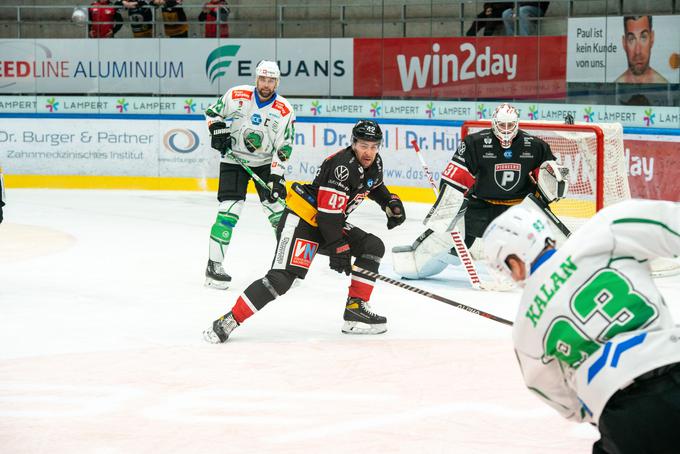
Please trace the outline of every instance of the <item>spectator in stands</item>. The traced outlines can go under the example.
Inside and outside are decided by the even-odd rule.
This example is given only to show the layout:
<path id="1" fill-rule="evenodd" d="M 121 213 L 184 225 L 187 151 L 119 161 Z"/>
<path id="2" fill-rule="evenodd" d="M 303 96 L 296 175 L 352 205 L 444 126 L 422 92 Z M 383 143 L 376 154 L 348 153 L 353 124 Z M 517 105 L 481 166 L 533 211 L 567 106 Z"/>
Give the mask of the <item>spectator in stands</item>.
<path id="1" fill-rule="evenodd" d="M 153 37 L 153 23 L 154 19 L 153 10 L 154 3 L 153 0 L 143 0 L 129 1 L 123 0 L 122 4 L 127 10 L 131 24 L 132 31 L 135 38 L 148 38 Z"/>
<path id="2" fill-rule="evenodd" d="M 154 4 L 161 7 L 161 13 L 163 17 L 164 31 L 166 37 L 175 38 L 187 38 L 189 28 L 186 14 L 182 6 L 182 0 L 154 0 Z"/>
<path id="3" fill-rule="evenodd" d="M 483 10 L 477 16 L 475 20 L 467 31 L 465 36 L 476 36 L 479 30 L 484 29 L 483 36 L 492 36 L 501 27 L 501 19 L 503 11 L 513 6 L 513 2 L 490 2 L 484 3 Z"/>
<path id="4" fill-rule="evenodd" d="M 666 79 L 649 65 L 651 54 L 651 50 L 654 43 L 654 32 L 652 29 L 652 16 L 647 15 L 643 16 L 624 16 L 624 33 L 622 37 L 622 46 L 626 53 L 628 69 L 615 80 L 616 83 L 635 83 L 639 84 L 662 83 L 669 83 Z"/>
<path id="5" fill-rule="evenodd" d="M 89 23 L 88 34 L 90 38 L 113 38 L 115 34 L 121 29 L 123 20 L 116 5 L 111 4 L 109 0 L 97 0 L 92 3 L 88 9 Z"/>
<path id="6" fill-rule="evenodd" d="M 230 8 L 225 0 L 210 0 L 204 4 L 203 9 L 198 18 L 199 21 L 206 22 L 205 27 L 205 37 L 219 37 L 224 38 L 229 37 L 229 27 L 227 23 L 228 17 L 230 13 Z"/>
<path id="7" fill-rule="evenodd" d="M 513 8 L 508 8 L 501 14 L 504 22 L 507 35 L 511 36 L 515 35 L 515 18 L 519 17 L 519 25 L 520 31 L 519 35 L 524 36 L 535 35 L 537 27 L 537 18 L 544 16 L 548 8 L 550 2 L 518 2 L 518 10 L 517 14 Z"/>

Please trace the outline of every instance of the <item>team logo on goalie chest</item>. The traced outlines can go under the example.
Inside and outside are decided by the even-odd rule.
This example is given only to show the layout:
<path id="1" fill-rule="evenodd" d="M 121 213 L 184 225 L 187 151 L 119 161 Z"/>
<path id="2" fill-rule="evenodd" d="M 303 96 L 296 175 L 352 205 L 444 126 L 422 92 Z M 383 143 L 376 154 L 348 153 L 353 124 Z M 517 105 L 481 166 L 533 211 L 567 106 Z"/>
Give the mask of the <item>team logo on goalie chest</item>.
<path id="1" fill-rule="evenodd" d="M 296 239 L 293 249 L 293 253 L 291 257 L 290 264 L 296 266 L 308 269 L 312 262 L 313 258 L 318 250 L 319 244 L 315 242 L 302 239 Z"/>
<path id="2" fill-rule="evenodd" d="M 494 170 L 494 177 L 497 184 L 500 188 L 506 191 L 510 191 L 516 187 L 520 180 L 521 172 L 521 164 L 517 163 L 500 163 L 495 165 Z"/>

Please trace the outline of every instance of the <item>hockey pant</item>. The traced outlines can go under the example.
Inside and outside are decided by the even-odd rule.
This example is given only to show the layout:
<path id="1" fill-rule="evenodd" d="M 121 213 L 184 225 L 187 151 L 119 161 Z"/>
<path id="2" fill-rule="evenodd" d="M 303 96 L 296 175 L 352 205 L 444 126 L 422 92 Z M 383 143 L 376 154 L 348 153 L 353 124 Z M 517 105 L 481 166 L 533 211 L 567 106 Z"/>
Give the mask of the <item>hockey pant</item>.
<path id="1" fill-rule="evenodd" d="M 209 256 L 211 261 L 223 262 L 226 252 L 231 240 L 235 226 L 238 221 L 246 198 L 247 186 L 251 176 L 238 164 L 221 163 L 218 193 L 217 198 L 220 203 L 216 220 L 211 229 L 209 245 Z M 264 212 L 273 228 L 276 229 L 284 209 L 278 202 L 272 203 L 267 200 L 268 190 L 256 184 L 255 186 Z M 270 165 L 251 168 L 253 172 L 266 182 L 269 178 L 270 172 Z"/>
<path id="2" fill-rule="evenodd" d="M 450 232 L 438 232 L 428 229 L 419 236 L 411 246 L 393 248 L 392 260 L 395 272 L 404 278 L 413 279 L 419 279 L 433 276 L 440 273 L 449 265 L 459 265 L 460 261 L 457 256 Z M 508 209 L 511 205 L 492 204 L 476 198 L 470 198 L 464 217 L 464 229 L 458 229 L 464 235 L 466 247 L 471 248 L 477 238 L 481 238 L 487 226 L 497 217 Z"/>
<path id="3" fill-rule="evenodd" d="M 599 419 L 598 426 L 602 438 L 593 445 L 593 454 L 610 454 L 673 453 L 680 452 L 680 432 L 677 425 L 680 420 L 680 362 L 647 373 L 637 379 L 630 385 L 615 393 L 608 401 Z"/>
<path id="4" fill-rule="evenodd" d="M 320 248 L 323 243 L 323 239 L 318 228 L 312 226 L 290 211 L 286 209 L 277 230 L 277 246 L 271 268 L 264 277 L 251 283 L 239 297 L 231 310 L 237 322 L 241 323 L 279 296 L 284 294 L 289 290 L 296 278 L 304 279 L 316 254 L 327 255 L 327 252 Z M 354 264 L 359 267 L 377 273 L 380 262 L 385 252 L 385 246 L 379 238 L 347 223 L 344 232 L 350 248 L 351 256 L 356 257 Z M 360 298 L 365 301 L 369 300 L 376 280 L 352 271 L 348 296 Z"/>

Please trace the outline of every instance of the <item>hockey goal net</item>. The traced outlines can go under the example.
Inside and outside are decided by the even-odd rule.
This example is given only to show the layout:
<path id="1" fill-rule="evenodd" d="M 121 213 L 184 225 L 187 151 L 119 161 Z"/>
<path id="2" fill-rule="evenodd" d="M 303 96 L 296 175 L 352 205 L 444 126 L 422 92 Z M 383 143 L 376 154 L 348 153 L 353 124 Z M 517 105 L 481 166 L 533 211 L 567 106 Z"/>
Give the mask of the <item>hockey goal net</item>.
<path id="1" fill-rule="evenodd" d="M 570 172 L 569 188 L 566 198 L 550 205 L 551 209 L 571 231 L 575 231 L 599 210 L 607 206 L 631 197 L 628 181 L 627 166 L 625 158 L 622 126 L 618 123 L 578 123 L 571 125 L 558 122 L 536 121 L 520 121 L 519 126 L 522 130 L 547 142 L 559 163 L 568 167 Z M 657 259 L 652 262 L 653 275 L 664 276 L 680 273 L 680 265 L 677 261 L 669 259 Z M 491 120 L 466 121 L 461 127 L 461 137 L 491 127 Z M 474 257 L 481 253 L 480 245 L 475 244 L 472 251 Z"/>
<path id="2" fill-rule="evenodd" d="M 519 125 L 520 129 L 547 142 L 559 163 L 569 168 L 570 174 L 568 194 L 565 198 L 551 205 L 552 210 L 571 230 L 575 230 L 598 211 L 604 207 L 619 201 L 630 198 L 630 193 L 624 151 L 622 126 L 618 123 L 601 124 L 589 123 L 579 123 L 571 125 L 556 122 L 534 121 L 521 121 Z M 462 127 L 461 135 L 462 139 L 469 134 L 491 127 L 490 120 L 466 121 Z"/>

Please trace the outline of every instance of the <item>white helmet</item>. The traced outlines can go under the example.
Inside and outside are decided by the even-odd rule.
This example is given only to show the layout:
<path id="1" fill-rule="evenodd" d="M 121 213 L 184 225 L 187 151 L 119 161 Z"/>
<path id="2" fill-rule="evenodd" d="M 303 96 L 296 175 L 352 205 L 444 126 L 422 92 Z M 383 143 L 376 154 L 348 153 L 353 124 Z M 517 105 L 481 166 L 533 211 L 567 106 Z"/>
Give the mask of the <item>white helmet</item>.
<path id="1" fill-rule="evenodd" d="M 496 270 L 507 276 L 512 273 L 505 260 L 510 256 L 514 255 L 525 263 L 528 275 L 530 266 L 546 246 L 548 240 L 554 241 L 555 236 L 552 230 L 550 222 L 540 211 L 530 209 L 522 205 L 517 205 L 512 207 L 492 221 L 483 234 L 484 254 L 490 265 Z"/>
<path id="2" fill-rule="evenodd" d="M 258 63 L 255 71 L 256 73 L 256 77 L 262 76 L 267 77 L 273 78 L 280 79 L 280 70 L 277 63 L 274 61 L 263 60 Z"/>
<path id="3" fill-rule="evenodd" d="M 519 127 L 518 128 L 519 118 L 518 111 L 512 106 L 506 103 L 502 103 L 495 110 L 492 117 L 492 131 L 500 141 L 503 148 L 510 148 L 512 141 L 517 134 Z"/>
<path id="4" fill-rule="evenodd" d="M 86 10 L 84 8 L 80 7 L 76 7 L 73 11 L 71 19 L 73 22 L 80 23 L 84 23 L 88 21 L 88 14 Z"/>

